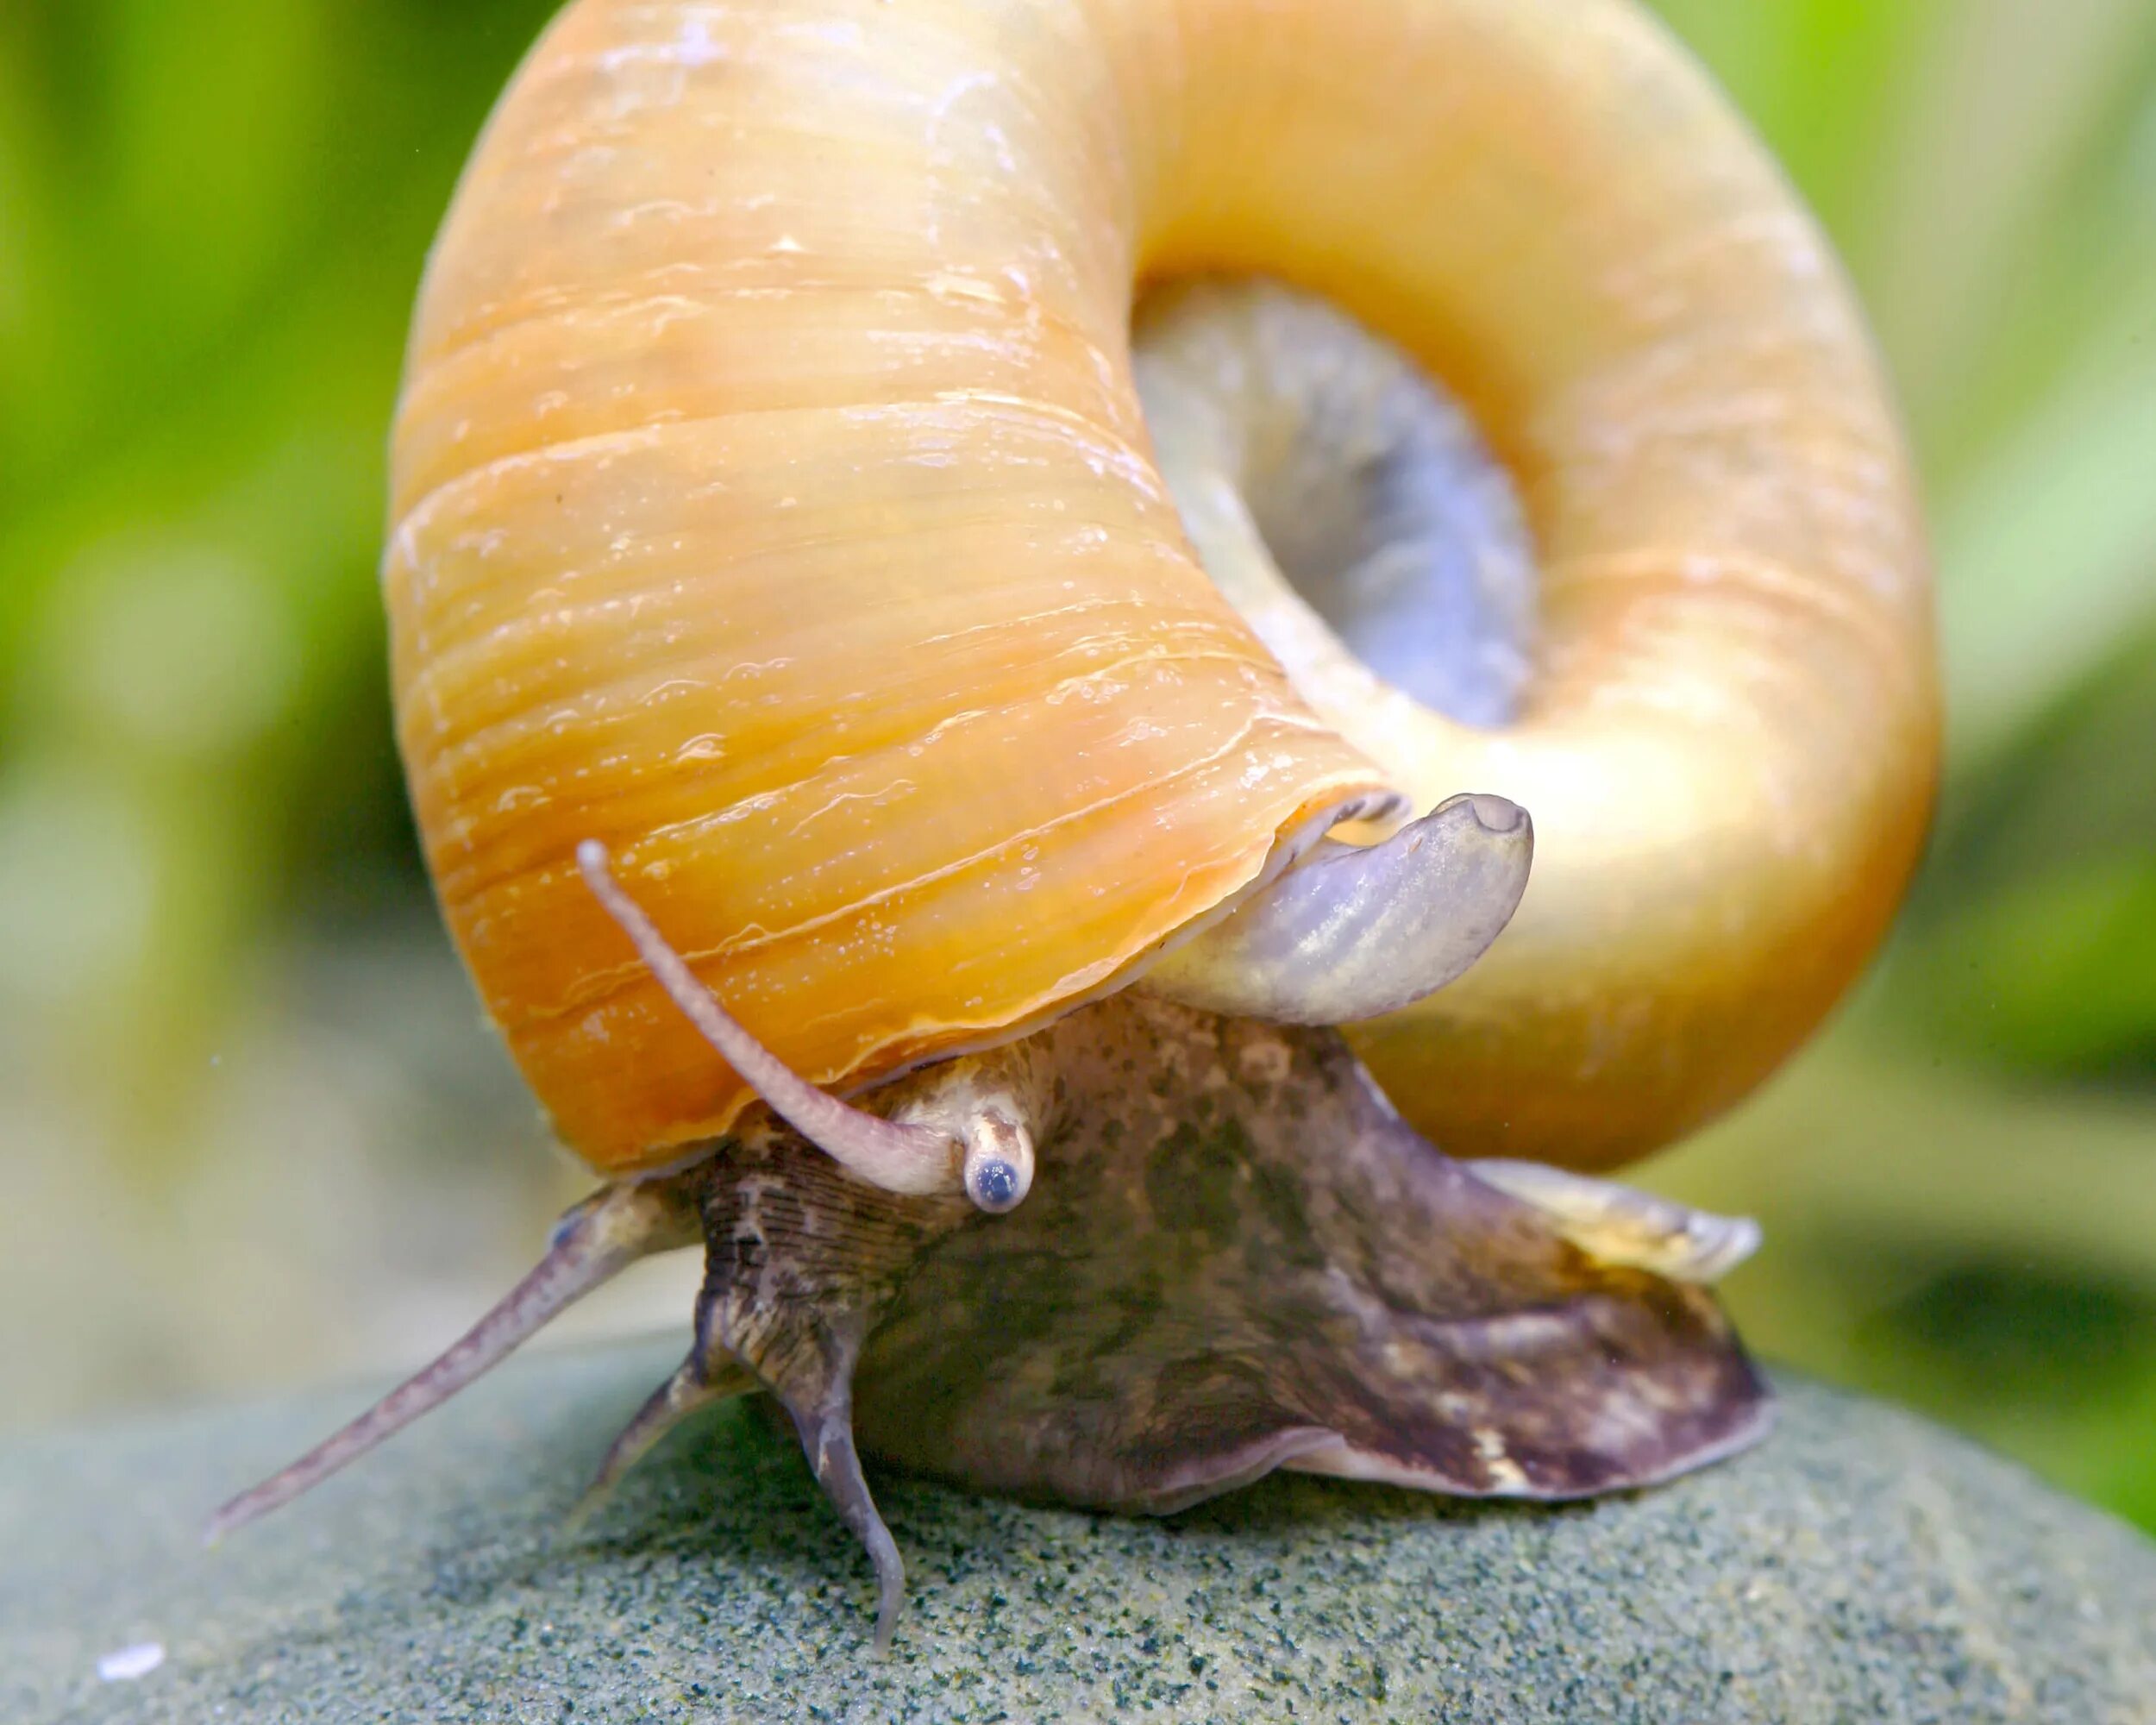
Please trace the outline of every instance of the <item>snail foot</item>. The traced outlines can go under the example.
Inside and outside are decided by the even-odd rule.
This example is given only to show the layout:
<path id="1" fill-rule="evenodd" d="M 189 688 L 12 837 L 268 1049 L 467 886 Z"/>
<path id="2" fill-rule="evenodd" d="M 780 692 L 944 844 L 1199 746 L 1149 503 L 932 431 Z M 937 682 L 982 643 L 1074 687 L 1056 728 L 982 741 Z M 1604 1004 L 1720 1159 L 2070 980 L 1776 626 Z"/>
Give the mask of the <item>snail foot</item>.
<path id="1" fill-rule="evenodd" d="M 1066 1019 L 1050 1032 L 1068 1122 L 1044 1141 L 1036 1195 L 1012 1216 L 935 1239 L 871 1336 L 855 1389 L 860 1433 L 868 1452 L 981 1489 L 1112 1509 L 1170 1512 L 1284 1465 L 1457 1494 L 1559 1499 L 1651 1483 L 1732 1453 L 1766 1429 L 1766 1391 L 1707 1289 L 1578 1245 L 1588 1222 L 1551 1215 L 1552 1182 L 1527 1203 L 1442 1154 L 1401 1121 L 1336 1033 L 1226 1019 L 1131 993 Z M 1621 1189 L 1584 1182 L 1563 1195 L 1632 1256 L 1695 1270 L 1716 1254 L 1678 1250 L 1684 1229 L 1639 1194 L 1632 1238 L 1616 1228 Z"/>
<path id="2" fill-rule="evenodd" d="M 1336 1032 L 1230 1018 L 1126 991 L 1012 1045 L 899 1080 L 892 1109 L 1040 1122 L 1033 1196 L 1004 1216 L 959 1188 L 904 1197 L 858 1178 L 780 1117 L 761 1115 L 669 1179 L 605 1188 L 565 1215 L 539 1264 L 458 1344 L 342 1431 L 217 1514 L 213 1538 L 297 1496 L 472 1381 L 569 1303 L 645 1253 L 705 1239 L 693 1348 L 615 1440 L 576 1515 L 582 1516 L 681 1418 L 717 1399 L 761 1388 L 787 1413 L 821 1490 L 866 1549 L 877 1578 L 876 1650 L 889 1647 L 903 1603 L 905 1566 L 862 1471 L 863 1453 L 982 1489 L 1088 1506 L 1169 1513 L 1286 1466 L 1457 1495 L 1564 1498 L 1653 1482 L 1732 1453 L 1764 1432 L 1767 1396 L 1705 1283 L 1751 1248 L 1757 1228 L 1545 1167 L 1453 1162 L 1403 1125 Z"/>
<path id="3" fill-rule="evenodd" d="M 1761 1241 L 1760 1227 L 1752 1218 L 1709 1214 L 1639 1189 L 1535 1163 L 1480 1158 L 1467 1165 L 1476 1178 L 1528 1204 L 1545 1216 L 1561 1236 L 1601 1262 L 1645 1270 L 1675 1281 L 1704 1285 L 1717 1281 L 1752 1255 Z"/>

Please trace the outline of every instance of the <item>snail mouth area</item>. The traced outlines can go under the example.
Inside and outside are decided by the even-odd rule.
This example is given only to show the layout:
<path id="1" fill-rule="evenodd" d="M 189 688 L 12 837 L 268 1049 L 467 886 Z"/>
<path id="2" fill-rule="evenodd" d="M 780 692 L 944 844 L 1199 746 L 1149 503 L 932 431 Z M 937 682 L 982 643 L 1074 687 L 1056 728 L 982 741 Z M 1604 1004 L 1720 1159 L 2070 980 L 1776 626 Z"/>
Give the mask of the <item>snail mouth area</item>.
<path id="1" fill-rule="evenodd" d="M 1402 697 L 1458 724 L 1494 729 L 1513 720 L 1528 679 L 1538 605 L 1534 551 L 1515 486 L 1464 411 L 1402 352 L 1323 300 L 1269 281 L 1187 283 L 1149 297 L 1135 321 L 1134 354 L 1138 386 L 1160 462 L 1200 562 L 1314 707 L 1352 741 L 1383 734 Z"/>

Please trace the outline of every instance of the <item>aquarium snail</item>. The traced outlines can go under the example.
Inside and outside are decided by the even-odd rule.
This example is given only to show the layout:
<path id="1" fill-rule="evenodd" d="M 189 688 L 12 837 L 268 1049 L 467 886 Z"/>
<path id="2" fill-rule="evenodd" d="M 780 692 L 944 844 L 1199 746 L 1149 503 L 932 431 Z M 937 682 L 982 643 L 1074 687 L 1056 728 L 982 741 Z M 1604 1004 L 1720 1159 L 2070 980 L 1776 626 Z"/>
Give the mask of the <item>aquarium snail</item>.
<path id="1" fill-rule="evenodd" d="M 1699 72 L 1624 0 L 575 0 L 537 46 L 487 126 L 427 269 L 398 414 L 385 570 L 400 744 L 440 902 L 490 1013 L 563 1137 L 608 1182 L 564 1220 L 539 1268 L 461 1343 L 344 1433 L 220 1514 L 220 1531 L 282 1502 L 435 1403 L 634 1256 L 704 1240 L 695 1346 L 607 1458 L 609 1478 L 690 1407 L 760 1387 L 792 1414 L 820 1483 L 874 1558 L 887 1638 L 903 1575 L 855 1446 L 992 1489 L 1163 1509 L 1288 1465 L 1468 1492 L 1559 1496 L 1656 1478 L 1730 1451 L 1759 1430 L 1764 1393 L 1702 1283 L 1748 1249 L 1752 1232 L 1589 1177 L 1714 1113 L 1766 1072 L 1820 1018 L 1882 933 L 1921 840 L 1937 754 L 1927 574 L 1902 449 L 1858 316 L 1824 239 Z"/>

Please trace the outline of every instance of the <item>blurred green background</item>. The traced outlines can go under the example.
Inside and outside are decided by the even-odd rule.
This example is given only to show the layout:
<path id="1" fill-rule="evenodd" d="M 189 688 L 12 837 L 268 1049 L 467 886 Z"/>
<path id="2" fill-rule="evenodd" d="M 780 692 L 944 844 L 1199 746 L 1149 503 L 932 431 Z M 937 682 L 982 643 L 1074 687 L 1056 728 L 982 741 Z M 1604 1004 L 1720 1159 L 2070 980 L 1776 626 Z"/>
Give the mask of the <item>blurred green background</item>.
<path id="1" fill-rule="evenodd" d="M 486 1032 L 427 902 L 390 743 L 374 574 L 388 423 L 405 318 L 425 246 L 486 106 L 550 9 L 547 0 L 12 0 L 0 9 L 0 1357 L 9 1363 L 0 1423 L 27 1423 L 416 1360 L 507 1286 L 580 1183 Z M 1648 1168 L 1648 1182 L 1766 1220 L 1771 1246 L 1729 1294 L 1763 1352 L 1915 1403 L 2156 1529 L 2156 7 L 2142 0 L 1664 0 L 1663 9 L 1755 117 L 1845 248 L 1902 387 L 1932 501 L 1941 575 L 1952 764 L 1937 840 L 1893 950 L 1830 1031 L 1741 1115 Z M 598 1301 L 580 1332 L 685 1321 L 693 1264 L 652 1265 Z"/>

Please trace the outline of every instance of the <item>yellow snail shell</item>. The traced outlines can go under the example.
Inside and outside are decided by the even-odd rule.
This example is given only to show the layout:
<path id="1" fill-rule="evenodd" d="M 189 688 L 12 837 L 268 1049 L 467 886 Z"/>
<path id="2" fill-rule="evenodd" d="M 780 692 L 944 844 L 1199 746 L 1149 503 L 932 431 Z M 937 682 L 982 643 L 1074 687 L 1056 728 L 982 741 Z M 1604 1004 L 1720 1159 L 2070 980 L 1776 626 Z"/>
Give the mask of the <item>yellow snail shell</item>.
<path id="1" fill-rule="evenodd" d="M 544 36 L 488 125 L 428 269 L 397 423 L 387 588 L 400 740 L 439 897 L 492 1015 L 567 1141 L 602 1172 L 661 1167 L 729 1128 L 755 1096 L 672 1007 L 579 881 L 574 846 L 596 839 L 705 982 L 790 1069 L 840 1089 L 1022 1033 L 1138 978 L 1164 949 L 1249 899 L 1334 820 L 1495 792 L 1532 811 L 1540 850 L 1511 931 L 1460 984 L 1356 1031 L 1357 1046 L 1407 1117 L 1450 1148 L 1592 1166 L 1647 1149 L 1740 1095 L 1813 1026 L 1877 940 L 1920 843 L 1936 755 L 1927 581 L 1901 442 L 1837 265 L 1771 164 L 1687 62 L 1619 0 L 1090 0 L 994 5 L 947 0 L 578 0 Z M 1140 283 L 1213 272 L 1270 274 L 1330 298 L 1445 380 L 1515 478 L 1541 566 L 1532 672 L 1511 722 L 1478 730 L 1306 652 L 1238 617 L 1194 556 L 1133 386 L 1131 315 Z"/>

